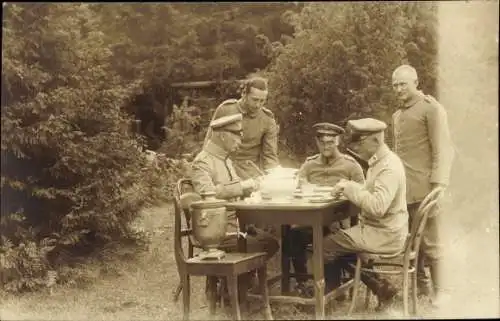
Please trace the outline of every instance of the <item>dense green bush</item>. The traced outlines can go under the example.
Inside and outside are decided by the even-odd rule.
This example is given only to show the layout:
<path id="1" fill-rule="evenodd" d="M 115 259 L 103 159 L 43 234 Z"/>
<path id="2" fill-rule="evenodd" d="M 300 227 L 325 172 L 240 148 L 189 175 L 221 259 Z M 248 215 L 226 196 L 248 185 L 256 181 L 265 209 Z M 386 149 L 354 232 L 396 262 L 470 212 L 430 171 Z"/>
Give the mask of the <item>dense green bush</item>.
<path id="1" fill-rule="evenodd" d="M 311 125 L 320 121 L 329 121 L 343 125 L 348 118 L 371 116 L 388 122 L 396 106 L 391 90 L 391 74 L 394 68 L 403 63 L 410 62 L 416 66 L 426 87 L 433 89 L 435 69 L 434 63 L 436 54 L 434 22 L 435 12 L 432 4 L 418 3 L 401 4 L 397 3 L 318 3 L 308 4 L 298 16 L 290 12 L 283 18 L 295 26 L 295 38 L 283 46 L 278 44 L 269 52 L 276 57 L 268 71 L 270 82 L 269 105 L 280 119 L 282 143 L 290 148 L 295 155 L 301 157 L 314 152 L 310 144 L 304 144 L 303 137 L 311 137 Z"/>
<path id="2" fill-rule="evenodd" d="M 138 215 L 142 208 L 165 194 L 165 175 L 174 170 L 175 165 L 170 164 L 150 166 L 139 146 L 141 140 L 130 133 L 130 119 L 120 109 L 137 90 L 139 83 L 123 81 L 111 68 L 112 51 L 100 29 L 104 22 L 90 10 L 89 4 L 70 5 L 64 4 L 7 4 L 3 28 L 3 51 L 1 141 L 2 167 L 1 171 L 2 215 L 1 219 L 0 268 L 2 283 L 7 290 L 20 291 L 52 284 L 57 278 L 57 270 L 73 258 L 89 255 L 113 242 L 133 244 L 142 237 L 131 229 L 130 224 Z"/>

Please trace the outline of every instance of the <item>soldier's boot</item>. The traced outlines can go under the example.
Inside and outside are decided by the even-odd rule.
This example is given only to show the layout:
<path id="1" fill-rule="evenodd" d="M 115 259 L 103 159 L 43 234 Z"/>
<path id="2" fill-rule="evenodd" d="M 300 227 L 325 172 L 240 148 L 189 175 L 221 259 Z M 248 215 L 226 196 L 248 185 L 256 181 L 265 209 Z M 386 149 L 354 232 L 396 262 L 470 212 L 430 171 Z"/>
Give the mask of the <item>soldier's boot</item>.
<path id="1" fill-rule="evenodd" d="M 325 289 L 325 293 L 328 293 L 334 289 L 340 286 L 341 282 L 341 273 L 342 265 L 337 261 L 332 261 L 334 262 L 329 262 L 324 265 Z M 300 296 L 308 298 L 313 298 L 315 292 L 314 285 L 307 285 L 304 283 L 299 283 L 296 289 L 299 293 L 299 297 Z"/>
<path id="2" fill-rule="evenodd" d="M 450 299 L 449 294 L 445 293 L 443 283 L 441 267 L 440 262 L 437 260 L 430 264 L 430 272 L 432 280 L 433 285 L 434 295 L 431 301 L 432 307 L 439 308 L 446 304 L 446 302 Z"/>
<path id="3" fill-rule="evenodd" d="M 423 257 L 423 253 L 420 253 L 418 263 L 417 261 L 418 266 L 417 277 L 417 295 L 420 297 L 424 297 L 430 299 L 432 294 L 431 287 L 431 280 L 427 272 L 425 264 Z"/>
<path id="4" fill-rule="evenodd" d="M 380 278 L 377 274 L 361 273 L 361 279 L 364 284 L 377 296 L 378 300 L 378 304 L 377 311 L 381 311 L 384 310 L 391 305 L 399 290 L 387 280 Z"/>
<path id="5" fill-rule="evenodd" d="M 307 260 L 306 253 L 298 255 L 291 258 L 292 266 L 296 275 L 295 279 L 297 283 L 295 289 L 298 292 L 299 296 L 308 297 L 310 296 L 309 293 L 310 292 L 306 285 L 307 279 L 308 281 L 307 274 Z"/>
<path id="6" fill-rule="evenodd" d="M 366 272 L 361 272 L 360 278 L 363 283 L 377 296 L 379 305 L 376 310 L 381 311 L 385 309 L 390 306 L 396 296 L 399 290 L 387 280 L 380 277 L 378 274 Z M 347 272 L 348 272 L 353 276 L 355 272 L 351 265 L 344 264 L 343 266 Z"/>
<path id="7" fill-rule="evenodd" d="M 307 275 L 307 249 L 308 238 L 302 229 L 291 229 L 288 234 L 287 240 L 283 244 L 286 254 L 289 258 L 295 274 L 299 274 L 301 276 L 296 276 L 295 279 L 297 283 L 295 290 L 300 294 L 306 289 Z"/>

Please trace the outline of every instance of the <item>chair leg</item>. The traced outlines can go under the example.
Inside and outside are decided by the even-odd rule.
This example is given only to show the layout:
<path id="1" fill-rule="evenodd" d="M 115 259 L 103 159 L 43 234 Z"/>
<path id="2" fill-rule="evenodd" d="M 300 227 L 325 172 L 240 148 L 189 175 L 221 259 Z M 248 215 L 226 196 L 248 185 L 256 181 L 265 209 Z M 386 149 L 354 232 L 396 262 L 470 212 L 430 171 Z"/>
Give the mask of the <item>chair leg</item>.
<path id="1" fill-rule="evenodd" d="M 354 276 L 349 273 L 349 272 L 344 269 L 342 271 L 343 275 L 344 274 L 346 282 L 350 281 Z M 346 292 L 346 299 L 350 299 L 352 296 L 352 292 L 353 288 L 351 286 Z"/>
<path id="2" fill-rule="evenodd" d="M 264 307 L 265 320 L 273 320 L 272 312 L 271 309 L 269 301 L 269 294 L 267 282 L 267 268 L 268 267 L 264 266 L 263 267 L 257 270 L 259 282 L 259 289 L 262 295 Z"/>
<path id="3" fill-rule="evenodd" d="M 182 282 L 179 282 L 179 283 L 175 289 L 174 288 L 173 295 L 173 302 L 177 302 L 182 291 Z"/>
<path id="4" fill-rule="evenodd" d="M 408 304 L 409 294 L 409 290 L 408 269 L 404 269 L 403 274 L 403 309 L 404 315 L 406 318 L 409 314 Z"/>
<path id="5" fill-rule="evenodd" d="M 362 262 L 358 256 L 357 260 L 354 278 L 353 287 L 353 291 L 352 295 L 351 302 L 348 312 L 348 315 L 351 315 L 353 313 L 358 295 L 360 284 L 361 270 L 361 266 Z"/>
<path id="6" fill-rule="evenodd" d="M 417 275 L 416 271 L 415 270 L 412 274 L 412 297 L 413 313 L 415 316 L 418 315 L 418 302 Z"/>
<path id="7" fill-rule="evenodd" d="M 238 297 L 238 279 L 236 275 L 230 275 L 232 276 L 228 276 L 228 289 L 230 297 L 232 312 L 234 321 L 235 320 L 241 320 L 241 315 Z"/>
<path id="8" fill-rule="evenodd" d="M 189 320 L 190 306 L 190 278 L 189 274 L 185 273 L 183 273 L 182 277 L 183 307 L 183 319 L 185 320 Z"/>

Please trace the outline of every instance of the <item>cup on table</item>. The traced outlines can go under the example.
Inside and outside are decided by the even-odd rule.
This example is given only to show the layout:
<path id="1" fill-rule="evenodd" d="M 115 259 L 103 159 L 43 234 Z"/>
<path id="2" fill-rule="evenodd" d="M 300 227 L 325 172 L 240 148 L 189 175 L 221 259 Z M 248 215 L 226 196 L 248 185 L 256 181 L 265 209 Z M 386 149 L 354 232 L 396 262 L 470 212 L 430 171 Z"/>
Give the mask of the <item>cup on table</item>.
<path id="1" fill-rule="evenodd" d="M 307 182 L 303 182 L 301 185 L 301 190 L 304 195 L 310 195 L 314 194 L 314 191 L 315 185 Z"/>

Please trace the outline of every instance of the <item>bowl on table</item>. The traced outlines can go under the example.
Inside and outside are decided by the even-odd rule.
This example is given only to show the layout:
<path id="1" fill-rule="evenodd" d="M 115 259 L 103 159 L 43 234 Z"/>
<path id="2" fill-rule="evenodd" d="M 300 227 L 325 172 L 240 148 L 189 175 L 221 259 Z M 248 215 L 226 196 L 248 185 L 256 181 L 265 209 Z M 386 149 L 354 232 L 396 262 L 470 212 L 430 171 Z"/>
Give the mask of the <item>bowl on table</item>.
<path id="1" fill-rule="evenodd" d="M 269 172 L 261 178 L 260 188 L 260 192 L 263 200 L 286 200 L 292 198 L 297 186 L 298 181 L 296 175 L 297 169 L 291 168 L 285 168 L 279 167 L 269 171 Z"/>

